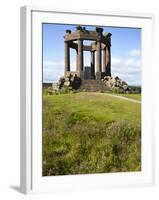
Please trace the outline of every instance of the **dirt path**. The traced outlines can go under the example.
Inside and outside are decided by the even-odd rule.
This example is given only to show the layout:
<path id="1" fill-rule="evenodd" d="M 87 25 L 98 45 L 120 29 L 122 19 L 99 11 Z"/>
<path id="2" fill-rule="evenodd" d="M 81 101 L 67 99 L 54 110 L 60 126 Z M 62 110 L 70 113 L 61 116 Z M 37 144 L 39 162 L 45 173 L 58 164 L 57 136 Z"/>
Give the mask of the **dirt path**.
<path id="1" fill-rule="evenodd" d="M 109 96 L 121 99 L 126 100 L 132 102 L 141 104 L 141 101 L 133 99 L 132 99 L 125 97 L 112 94 L 104 93 L 104 94 Z M 102 94 L 103 94 L 103 93 L 99 93 Z"/>

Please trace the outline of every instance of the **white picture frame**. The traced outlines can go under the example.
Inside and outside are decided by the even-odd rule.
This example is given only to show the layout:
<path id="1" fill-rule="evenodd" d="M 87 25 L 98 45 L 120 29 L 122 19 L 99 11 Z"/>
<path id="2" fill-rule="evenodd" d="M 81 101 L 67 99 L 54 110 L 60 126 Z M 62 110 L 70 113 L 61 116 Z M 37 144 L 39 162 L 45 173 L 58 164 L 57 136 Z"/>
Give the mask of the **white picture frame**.
<path id="1" fill-rule="evenodd" d="M 154 138 L 153 110 L 153 84 L 153 79 L 151 74 L 153 66 L 152 62 L 153 42 L 153 16 L 150 14 L 126 13 L 101 11 L 77 10 L 68 11 L 63 9 L 59 10 L 48 8 L 29 6 L 25 6 L 21 8 L 21 158 L 21 192 L 26 194 L 31 193 L 74 191 L 78 191 L 92 189 L 105 189 L 111 187 L 120 187 L 135 186 L 152 185 L 154 182 Z M 127 27 L 136 27 L 142 29 L 142 168 L 141 172 L 132 172 L 82 175 L 53 176 L 49 177 L 42 177 L 42 115 L 41 117 L 42 102 L 41 98 L 42 92 L 42 58 L 42 38 L 41 23 L 51 23 L 95 25 Z"/>

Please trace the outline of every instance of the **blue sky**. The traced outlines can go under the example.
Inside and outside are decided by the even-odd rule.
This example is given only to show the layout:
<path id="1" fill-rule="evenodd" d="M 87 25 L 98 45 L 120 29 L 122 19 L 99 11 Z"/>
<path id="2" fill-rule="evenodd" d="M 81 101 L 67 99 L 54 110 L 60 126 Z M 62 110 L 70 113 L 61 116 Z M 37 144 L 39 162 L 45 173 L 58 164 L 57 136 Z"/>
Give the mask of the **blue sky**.
<path id="1" fill-rule="evenodd" d="M 111 50 L 111 61 L 112 63 L 111 68 L 112 72 L 112 76 L 118 76 L 122 79 L 126 81 L 130 85 L 141 85 L 141 29 L 131 28 L 108 27 L 104 27 L 104 32 L 108 32 L 112 33 L 111 42 L 112 43 Z M 64 73 L 64 35 L 66 29 L 71 29 L 73 32 L 77 27 L 73 25 L 49 24 L 43 24 L 43 82 L 54 82 L 58 80 Z M 75 70 L 76 62 L 76 55 L 75 50 L 71 49 L 70 53 L 71 71 Z M 84 52 L 84 66 L 90 66 L 90 52 Z M 84 26 L 89 30 L 95 30 L 95 26 Z M 84 44 L 89 44 L 91 41 L 84 41 Z"/>

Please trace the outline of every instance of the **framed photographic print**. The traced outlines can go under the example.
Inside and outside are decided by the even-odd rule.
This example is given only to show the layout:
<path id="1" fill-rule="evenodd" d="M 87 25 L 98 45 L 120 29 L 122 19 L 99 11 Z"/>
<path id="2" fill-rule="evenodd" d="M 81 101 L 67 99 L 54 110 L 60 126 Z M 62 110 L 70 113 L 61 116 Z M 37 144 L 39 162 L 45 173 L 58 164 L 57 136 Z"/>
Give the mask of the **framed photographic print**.
<path id="1" fill-rule="evenodd" d="M 153 69 L 152 55 L 153 25 L 153 16 L 145 14 L 121 13 L 101 11 L 69 11 L 26 6 L 21 8 L 21 192 L 26 193 L 71 191 L 93 189 L 104 189 L 109 187 L 149 185 L 153 183 L 154 172 L 153 165 L 153 111 L 152 107 L 153 101 L 153 79 L 151 73 Z"/>

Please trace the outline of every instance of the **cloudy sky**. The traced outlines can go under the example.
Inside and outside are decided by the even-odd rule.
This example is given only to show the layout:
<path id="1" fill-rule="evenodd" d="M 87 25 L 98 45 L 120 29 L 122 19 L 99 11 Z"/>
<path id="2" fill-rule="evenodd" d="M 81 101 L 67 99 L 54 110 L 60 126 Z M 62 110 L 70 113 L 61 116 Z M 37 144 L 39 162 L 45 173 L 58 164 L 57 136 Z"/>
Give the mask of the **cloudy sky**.
<path id="1" fill-rule="evenodd" d="M 111 59 L 112 66 L 111 67 L 112 72 L 112 76 L 118 76 L 122 79 L 126 81 L 130 85 L 141 85 L 141 29 L 131 28 L 106 27 L 105 27 L 104 27 L 104 32 L 108 32 L 112 33 Z M 64 35 L 66 29 L 71 29 L 73 32 L 76 28 L 76 26 L 72 25 L 45 24 L 44 24 L 43 25 L 43 82 L 54 82 L 58 80 L 64 73 Z M 75 50 L 71 49 L 70 53 L 70 57 L 71 71 L 75 70 L 76 62 L 76 55 Z M 90 66 L 90 52 L 84 52 L 84 66 Z M 84 26 L 89 30 L 95 30 L 95 26 Z M 90 44 L 90 41 L 84 41 L 84 44 Z"/>

